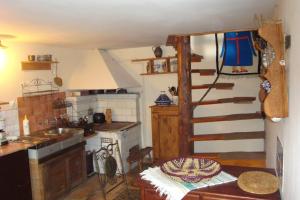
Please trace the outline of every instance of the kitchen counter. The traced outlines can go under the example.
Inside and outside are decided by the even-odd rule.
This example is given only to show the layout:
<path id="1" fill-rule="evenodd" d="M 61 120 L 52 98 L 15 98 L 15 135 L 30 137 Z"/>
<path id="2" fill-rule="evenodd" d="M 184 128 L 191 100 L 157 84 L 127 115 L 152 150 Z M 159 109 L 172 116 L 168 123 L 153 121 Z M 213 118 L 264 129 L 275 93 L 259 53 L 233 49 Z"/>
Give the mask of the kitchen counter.
<path id="1" fill-rule="evenodd" d="M 0 147 L 0 157 L 10 154 L 20 151 L 25 150 L 35 145 L 33 144 L 17 143 L 9 143 L 9 144 L 1 146 Z"/>
<path id="2" fill-rule="evenodd" d="M 45 135 L 43 130 L 32 134 L 28 136 L 20 136 L 20 138 L 14 141 L 10 141 L 7 145 L 0 146 L 0 157 L 3 156 L 17 152 L 22 150 L 31 149 L 37 149 L 62 141 L 66 140 L 70 138 L 77 132 L 82 132 L 83 134 L 83 129 L 74 129 L 75 131 L 69 133 L 65 133 L 60 135 Z"/>
<path id="3" fill-rule="evenodd" d="M 105 131 L 110 132 L 122 131 L 133 127 L 141 123 L 139 122 L 113 122 L 111 123 L 106 123 L 98 124 L 94 124 L 94 130 L 97 131 Z"/>

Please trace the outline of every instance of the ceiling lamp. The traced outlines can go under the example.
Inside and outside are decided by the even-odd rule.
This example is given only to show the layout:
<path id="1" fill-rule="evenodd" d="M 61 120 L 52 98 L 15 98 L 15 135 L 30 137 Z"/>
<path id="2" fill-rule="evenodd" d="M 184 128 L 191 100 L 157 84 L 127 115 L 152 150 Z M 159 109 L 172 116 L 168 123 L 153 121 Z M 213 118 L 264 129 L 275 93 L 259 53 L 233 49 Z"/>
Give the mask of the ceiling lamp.
<path id="1" fill-rule="evenodd" d="M 2 44 L 1 41 L 1 40 L 6 39 L 11 39 L 15 38 L 15 36 L 7 34 L 1 34 L 0 32 L 0 49 L 3 49 L 8 48 Z"/>
<path id="2" fill-rule="evenodd" d="M 0 48 L 3 49 L 8 48 L 2 44 L 0 39 Z"/>

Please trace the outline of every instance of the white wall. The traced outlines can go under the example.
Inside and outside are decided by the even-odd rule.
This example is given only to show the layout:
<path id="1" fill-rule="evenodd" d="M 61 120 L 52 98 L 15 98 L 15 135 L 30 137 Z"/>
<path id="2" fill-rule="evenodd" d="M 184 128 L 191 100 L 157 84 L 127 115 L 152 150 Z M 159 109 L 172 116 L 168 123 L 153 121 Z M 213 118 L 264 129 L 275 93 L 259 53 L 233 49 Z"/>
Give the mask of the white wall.
<path id="1" fill-rule="evenodd" d="M 81 70 L 90 66 L 96 66 L 98 62 L 97 58 L 99 54 L 97 49 L 81 49 L 67 48 L 54 46 L 42 45 L 26 43 L 18 43 L 7 41 L 5 41 L 5 45 L 9 47 L 5 51 L 6 62 L 2 68 L 0 68 L 0 101 L 9 101 L 14 99 L 17 97 L 22 96 L 21 83 L 30 81 L 35 78 L 41 78 L 47 80 L 53 80 L 54 75 L 54 70 L 51 71 L 47 70 L 39 70 L 21 71 L 21 61 L 27 61 L 27 55 L 31 54 L 35 55 L 40 54 L 51 54 L 60 62 L 58 65 L 58 75 L 63 78 L 64 86 L 63 84 L 62 90 L 69 87 L 68 85 L 73 78 L 74 70 Z"/>
<path id="2" fill-rule="evenodd" d="M 0 63 L 0 101 L 10 101 L 10 105 L 1 106 L 0 113 L 0 121 L 5 121 L 5 130 L 10 135 L 19 135 L 18 118 L 18 114 L 17 107 L 15 103 L 16 98 L 22 96 L 21 84 L 25 82 L 30 82 L 32 79 L 39 78 L 43 79 L 47 81 L 52 81 L 55 74 L 55 70 L 38 70 L 22 71 L 21 66 L 21 61 L 27 61 L 27 55 L 34 54 L 32 55 L 52 54 L 54 59 L 56 59 L 60 62 L 58 66 L 58 74 L 63 80 L 64 84 L 61 90 L 68 88 L 69 80 L 73 78 L 74 69 L 83 69 L 89 66 L 96 66 L 97 62 L 96 61 L 95 55 L 99 56 L 98 50 L 78 49 L 60 47 L 27 43 L 19 43 L 6 40 L 2 42 L 9 47 L 3 51 L 2 50 L 4 61 Z"/>
<path id="3" fill-rule="evenodd" d="M 10 47 L 7 50 L 8 58 L 8 62 L 0 75 L 0 100 L 11 100 L 21 95 L 21 83 L 37 77 L 52 80 L 53 76 L 50 71 L 21 71 L 20 61 L 27 59 L 27 54 L 53 54 L 53 57 L 60 61 L 59 68 L 59 74 L 63 79 L 65 83 L 63 89 L 73 88 L 75 82 L 83 88 L 89 88 L 89 84 L 96 82 L 95 77 L 91 78 L 87 74 L 82 72 L 87 70 L 95 73 L 95 68 L 101 68 L 103 62 L 97 50 L 79 49 L 74 49 L 41 45 L 5 43 Z M 159 95 L 161 91 L 167 91 L 169 86 L 177 86 L 177 74 L 172 74 L 148 76 L 140 76 L 140 74 L 146 72 L 146 62 L 134 63 L 130 60 L 137 58 L 145 58 L 154 56 L 151 47 L 136 48 L 112 50 L 108 51 L 131 76 L 143 86 L 140 88 L 132 88 L 129 91 L 141 92 L 140 104 L 143 138 L 143 146 L 152 145 L 151 126 L 151 115 L 149 106 L 154 105 L 154 101 Z M 219 91 L 214 90 L 208 95 L 208 99 L 221 98 L 239 96 L 257 96 L 260 80 L 256 77 L 241 78 L 220 78 L 220 82 L 234 82 L 236 85 L 233 90 Z M 238 131 L 248 131 L 263 130 L 264 126 L 262 122 L 258 120 L 249 121 L 221 122 L 216 125 L 207 124 L 195 125 L 195 133 L 199 134 L 220 133 Z M 193 64 L 192 68 L 215 68 L 215 54 L 214 35 L 193 38 L 192 43 L 192 47 L 194 52 L 204 56 L 203 62 Z M 253 104 L 240 105 L 234 104 L 228 104 L 224 106 L 215 105 L 195 109 L 195 116 L 207 116 L 229 114 L 259 111 L 260 107 L 258 100 Z M 207 145 L 206 151 L 220 151 L 225 150 L 233 145 L 225 142 L 214 145 Z M 197 74 L 193 74 L 193 84 L 213 83 L 214 77 L 201 77 Z M 171 47 L 163 47 L 164 56 L 171 56 L 175 55 L 175 50 Z M 198 100 L 202 95 L 204 91 L 198 91 L 193 94 L 193 100 Z M 200 143 L 196 145 L 196 151 L 203 151 L 204 144 Z M 263 146 L 250 145 L 252 150 L 256 149 L 261 150 Z M 85 78 L 78 81 L 81 74 Z M 106 84 L 107 82 L 104 78 L 101 83 Z M 105 75 L 105 68 L 103 72 L 99 77 Z"/>
<path id="4" fill-rule="evenodd" d="M 152 145 L 151 120 L 151 114 L 149 106 L 154 105 L 154 102 L 160 93 L 160 91 L 165 91 L 169 96 L 168 89 L 169 86 L 177 86 L 177 74 L 167 74 L 148 76 L 141 76 L 138 74 L 146 72 L 146 62 L 131 62 L 131 59 L 153 57 L 153 53 L 150 46 L 141 48 L 136 48 L 113 50 L 108 51 L 141 85 L 141 111 L 143 134 L 143 145 Z M 257 97 L 259 88 L 260 80 L 256 75 L 256 77 L 250 76 L 251 77 L 233 78 L 220 78 L 219 82 L 234 82 L 236 85 L 233 90 L 212 90 L 206 99 L 213 99 L 240 96 L 252 96 Z M 195 125 L 195 134 L 204 134 L 223 133 L 243 131 L 259 131 L 264 130 L 264 124 L 263 120 L 249 120 L 245 121 L 225 122 L 199 124 Z M 244 141 L 238 140 L 234 144 L 223 141 L 215 142 L 214 144 L 202 142 L 195 145 L 195 150 L 199 152 L 216 152 L 232 150 L 259 151 L 264 151 L 264 144 L 263 140 L 255 141 Z M 208 68 L 215 69 L 215 51 L 214 34 L 208 36 L 194 37 L 191 44 L 193 52 L 204 56 L 204 60 L 200 63 L 193 63 L 192 68 Z M 253 104 L 236 104 L 214 105 L 206 106 L 195 109 L 195 116 L 208 116 L 230 114 L 251 112 L 260 111 L 260 103 L 257 99 Z M 193 74 L 192 78 L 195 85 L 213 82 L 215 76 L 201 77 L 197 74 Z M 176 53 L 172 47 L 163 47 L 164 56 L 169 55 L 174 55 Z M 193 100 L 199 100 L 205 90 L 193 92 Z M 222 35 L 218 38 L 222 41 Z M 220 49 L 222 46 L 222 42 L 220 42 Z"/>
<path id="5" fill-rule="evenodd" d="M 299 25 L 300 13 L 300 2 L 297 0 L 281 0 L 279 3 L 278 15 L 283 21 L 285 33 L 292 35 L 292 44 L 290 49 L 286 52 L 287 72 L 289 96 L 289 117 L 276 124 L 266 120 L 267 142 L 267 165 L 270 167 L 275 167 L 276 145 L 277 135 L 283 145 L 284 168 L 283 173 L 283 191 L 282 195 L 284 200 L 295 200 L 300 199 L 300 193 L 299 189 L 300 185 L 300 170 L 299 172 L 300 164 L 300 160 L 299 156 L 300 148 L 300 108 L 299 104 L 300 98 L 300 88 L 299 84 L 300 64 L 299 54 L 300 50 L 300 34 L 299 36 L 300 29 Z"/>

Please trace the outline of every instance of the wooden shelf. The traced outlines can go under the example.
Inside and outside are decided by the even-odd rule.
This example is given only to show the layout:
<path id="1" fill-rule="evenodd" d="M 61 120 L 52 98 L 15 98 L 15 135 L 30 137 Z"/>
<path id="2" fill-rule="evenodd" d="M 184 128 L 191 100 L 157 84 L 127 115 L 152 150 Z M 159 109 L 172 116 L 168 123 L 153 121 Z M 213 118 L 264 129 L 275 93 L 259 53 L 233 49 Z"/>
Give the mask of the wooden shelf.
<path id="1" fill-rule="evenodd" d="M 8 102 L 6 102 L 0 101 L 0 105 L 6 105 L 10 103 Z"/>
<path id="2" fill-rule="evenodd" d="M 55 61 L 23 61 L 21 62 L 22 68 L 22 70 L 51 70 L 51 66 L 52 64 L 56 64 L 59 62 Z"/>
<path id="3" fill-rule="evenodd" d="M 288 117 L 288 93 L 286 77 L 285 66 L 280 64 L 283 59 L 284 61 L 284 51 L 283 47 L 284 41 L 282 23 L 266 23 L 258 31 L 260 36 L 267 41 L 270 46 L 274 49 L 275 57 L 272 63 L 268 66 L 263 75 L 263 79 L 268 80 L 271 86 L 271 90 L 263 99 L 263 109 L 267 117 L 272 118 L 283 118 Z M 264 96 L 262 91 L 260 93 L 261 97 Z"/>
<path id="4" fill-rule="evenodd" d="M 147 61 L 159 60 L 174 59 L 178 57 L 175 56 L 169 56 L 165 57 L 155 58 L 151 58 L 137 59 L 133 59 L 132 62 L 136 62 Z"/>
<path id="5" fill-rule="evenodd" d="M 153 75 L 166 74 L 176 74 L 179 72 L 155 72 L 151 73 L 143 73 L 139 75 Z"/>

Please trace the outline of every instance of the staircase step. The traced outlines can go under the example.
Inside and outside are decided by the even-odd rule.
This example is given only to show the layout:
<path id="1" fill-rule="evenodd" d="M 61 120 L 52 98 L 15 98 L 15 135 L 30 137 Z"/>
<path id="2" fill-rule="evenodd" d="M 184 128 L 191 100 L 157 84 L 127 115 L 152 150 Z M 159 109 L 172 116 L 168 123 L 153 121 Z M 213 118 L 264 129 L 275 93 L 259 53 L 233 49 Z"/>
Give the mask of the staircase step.
<path id="1" fill-rule="evenodd" d="M 265 137 L 265 132 L 263 131 L 256 131 L 252 132 L 239 132 L 225 133 L 211 134 L 207 134 L 195 135 L 190 138 L 190 141 L 201 141 L 220 140 L 234 140 L 253 139 L 264 139 Z"/>
<path id="2" fill-rule="evenodd" d="M 212 86 L 212 88 L 219 89 L 232 89 L 234 85 L 234 83 L 217 83 L 215 84 L 213 85 L 214 84 L 210 84 L 196 85 L 192 86 L 192 89 L 206 89 L 211 87 Z"/>
<path id="3" fill-rule="evenodd" d="M 201 62 L 204 57 L 201 55 L 197 55 L 199 54 L 192 53 L 191 56 L 191 62 Z"/>
<path id="4" fill-rule="evenodd" d="M 224 98 L 220 99 L 210 100 L 199 102 L 192 102 L 192 104 L 193 106 L 204 105 L 216 104 L 227 103 L 233 103 L 240 104 L 247 103 L 251 103 L 256 100 L 256 97 L 234 97 L 232 98 Z"/>
<path id="5" fill-rule="evenodd" d="M 254 119 L 259 119 L 263 118 L 263 117 L 262 113 L 258 112 L 254 113 L 250 113 L 236 114 L 226 115 L 218 116 L 202 117 L 194 118 L 192 119 L 192 123 L 203 123 L 210 122 L 227 121 L 241 120 Z"/>
<path id="6" fill-rule="evenodd" d="M 192 157 L 201 158 L 207 158 L 212 159 L 217 161 L 223 165 L 233 165 L 237 166 L 256 167 L 264 167 L 266 166 L 265 161 L 266 161 L 266 157 L 265 152 L 229 152 L 223 153 L 196 153 L 192 155 Z"/>
<path id="7" fill-rule="evenodd" d="M 193 69 L 192 68 L 191 73 L 200 73 L 200 76 L 210 76 L 215 74 L 216 70 L 214 69 Z"/>

